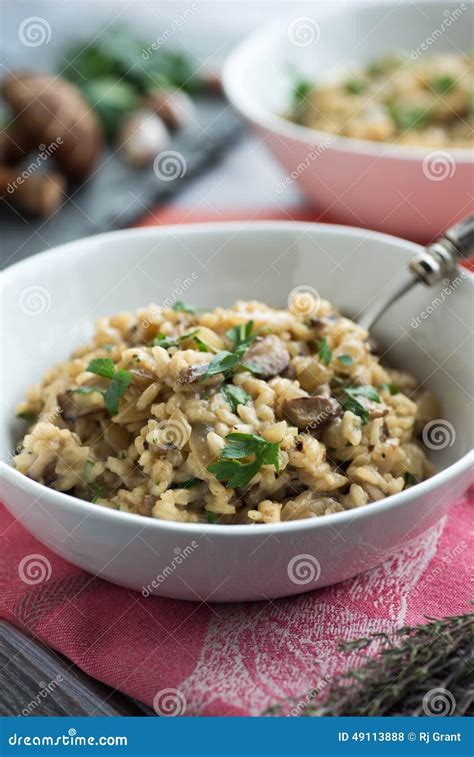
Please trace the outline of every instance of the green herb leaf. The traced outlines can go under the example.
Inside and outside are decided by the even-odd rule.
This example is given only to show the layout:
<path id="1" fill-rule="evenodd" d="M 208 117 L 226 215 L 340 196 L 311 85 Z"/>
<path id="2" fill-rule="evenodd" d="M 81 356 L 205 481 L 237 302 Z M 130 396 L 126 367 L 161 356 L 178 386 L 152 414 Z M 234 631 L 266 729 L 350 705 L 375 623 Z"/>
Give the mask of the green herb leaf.
<path id="1" fill-rule="evenodd" d="M 225 400 L 230 406 L 233 412 L 237 412 L 238 405 L 244 405 L 248 403 L 251 398 L 247 392 L 240 387 L 232 384 L 224 384 L 220 390 Z"/>
<path id="2" fill-rule="evenodd" d="M 360 79 L 353 79 L 345 83 L 345 88 L 348 93 L 353 94 L 359 94 L 363 92 L 366 88 L 367 84 L 364 80 Z"/>
<path id="3" fill-rule="evenodd" d="M 104 393 L 102 389 L 98 387 L 80 386 L 82 387 L 72 388 L 67 390 L 74 394 L 88 395 L 94 393 L 99 393 L 103 394 Z"/>
<path id="4" fill-rule="evenodd" d="M 244 347 L 247 348 L 253 343 L 258 336 L 260 332 L 251 333 L 255 322 L 251 320 L 244 324 L 240 324 L 230 329 L 226 332 L 226 336 L 233 342 L 233 351 Z"/>
<path id="5" fill-rule="evenodd" d="M 420 128 L 424 127 L 427 123 L 429 118 L 429 114 L 425 108 L 408 108 L 396 103 L 391 103 L 389 106 L 389 110 L 392 117 L 395 122 L 397 127 L 401 130 Z"/>
<path id="6" fill-rule="evenodd" d="M 397 395 L 400 391 L 398 385 L 395 383 L 386 383 L 381 385 L 381 389 L 389 391 L 392 396 Z"/>
<path id="7" fill-rule="evenodd" d="M 279 444 L 270 442 L 257 435 L 237 432 L 226 436 L 226 444 L 222 451 L 219 462 L 209 466 L 208 470 L 215 475 L 218 480 L 226 482 L 227 486 L 231 488 L 245 488 L 263 465 L 273 465 L 278 472 L 279 462 L 278 456 Z M 246 464 L 239 461 L 244 458 L 254 455 L 254 460 Z"/>
<path id="8" fill-rule="evenodd" d="M 207 522 L 211 524 L 216 524 L 218 521 L 218 515 L 215 513 L 206 510 L 206 514 Z"/>
<path id="9" fill-rule="evenodd" d="M 193 487 L 203 483 L 202 479 L 197 478 L 193 478 L 182 482 L 175 482 L 168 488 L 173 489 L 185 489 Z"/>
<path id="10" fill-rule="evenodd" d="M 197 310 L 193 307 L 187 305 L 183 302 L 178 300 L 172 305 L 171 309 L 176 312 L 183 312 L 189 314 L 195 314 Z"/>
<path id="11" fill-rule="evenodd" d="M 104 397 L 107 410 L 111 416 L 116 415 L 118 412 L 120 399 L 126 391 L 132 379 L 132 374 L 128 371 L 121 369 L 117 371 L 112 379 L 111 383 L 105 393 Z"/>
<path id="12" fill-rule="evenodd" d="M 369 421 L 369 412 L 365 405 L 358 400 L 359 396 L 365 397 L 375 402 L 380 403 L 381 401 L 377 393 L 373 387 L 366 386 L 364 387 L 348 387 L 343 390 L 343 395 L 340 400 L 345 410 L 349 411 L 361 418 L 363 426 Z"/>
<path id="13" fill-rule="evenodd" d="M 37 416 L 33 413 L 28 411 L 23 411 L 16 414 L 16 417 L 26 422 L 31 422 L 35 421 Z"/>
<path id="14" fill-rule="evenodd" d="M 349 355 L 345 354 L 340 356 L 339 355 L 338 359 L 342 364 L 347 365 L 351 365 L 353 362 L 353 357 Z"/>
<path id="15" fill-rule="evenodd" d="M 418 478 L 413 474 L 410 472 L 406 472 L 404 475 L 404 479 L 406 488 L 408 488 L 415 485 L 419 482 Z"/>
<path id="16" fill-rule="evenodd" d="M 94 491 L 94 495 L 91 501 L 93 503 L 97 503 L 99 499 L 103 498 L 104 491 L 104 487 L 100 484 L 96 482 L 92 483 L 92 487 Z"/>
<path id="17" fill-rule="evenodd" d="M 302 101 L 306 99 L 311 93 L 314 87 L 312 83 L 304 79 L 300 79 L 295 82 L 293 89 L 293 103 L 294 107 L 300 105 Z"/>
<path id="18" fill-rule="evenodd" d="M 455 77 L 449 74 L 445 74 L 440 76 L 433 81 L 431 85 L 434 91 L 438 94 L 443 94 L 447 92 L 455 85 L 456 81 Z"/>
<path id="19" fill-rule="evenodd" d="M 316 342 L 316 346 L 319 356 L 327 367 L 329 365 L 332 359 L 332 353 L 327 340 L 325 336 L 322 340 Z"/>
<path id="20" fill-rule="evenodd" d="M 184 341 L 193 337 L 196 339 L 195 335 L 198 333 L 198 329 L 195 329 L 194 331 L 186 333 L 180 336 L 175 338 L 171 337 L 166 337 L 164 334 L 160 333 L 156 336 L 153 342 L 153 346 L 159 346 L 168 349 L 172 347 L 178 347 L 180 343 Z"/>
<path id="21" fill-rule="evenodd" d="M 110 358 L 94 358 L 89 364 L 86 369 L 86 371 L 91 372 L 99 376 L 106 378 L 112 379 L 115 374 L 115 366 L 113 360 Z"/>

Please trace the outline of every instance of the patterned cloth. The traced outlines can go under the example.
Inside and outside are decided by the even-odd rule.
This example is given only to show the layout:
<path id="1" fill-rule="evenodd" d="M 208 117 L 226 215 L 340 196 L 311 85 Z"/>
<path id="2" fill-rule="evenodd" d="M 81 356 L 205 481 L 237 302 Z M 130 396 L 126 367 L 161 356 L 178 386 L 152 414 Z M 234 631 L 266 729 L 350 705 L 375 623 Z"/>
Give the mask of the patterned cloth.
<path id="1" fill-rule="evenodd" d="M 323 698 L 324 690 L 338 673 L 362 661 L 359 656 L 344 657 L 338 649 L 339 642 L 379 631 L 390 632 L 405 624 L 422 623 L 424 616 L 441 617 L 469 612 L 474 570 L 472 549 L 474 488 L 441 520 L 418 538 L 405 544 L 397 554 L 378 567 L 341 584 L 295 597 L 275 601 L 220 605 L 199 604 L 154 597 L 147 598 L 94 577 L 64 561 L 41 544 L 0 506 L 0 615 L 68 657 L 88 674 L 146 703 L 162 714 L 209 715 L 258 715 L 272 705 L 294 696 L 297 701 L 285 707 L 288 714 L 297 714 L 299 705 L 307 703 L 307 691 L 317 688 Z M 39 567 L 34 582 L 24 583 L 25 567 L 34 557 Z M 179 219 L 167 213 L 164 220 L 169 223 Z"/>

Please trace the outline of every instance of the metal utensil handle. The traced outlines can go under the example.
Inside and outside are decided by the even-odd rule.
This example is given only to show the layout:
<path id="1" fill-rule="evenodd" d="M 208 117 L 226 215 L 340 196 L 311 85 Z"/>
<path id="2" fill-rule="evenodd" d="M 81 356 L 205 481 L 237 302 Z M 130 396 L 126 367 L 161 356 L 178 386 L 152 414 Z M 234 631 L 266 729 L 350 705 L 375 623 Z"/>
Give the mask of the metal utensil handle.
<path id="1" fill-rule="evenodd" d="M 458 260 L 474 254 L 474 215 L 465 219 L 447 230 L 439 240 L 428 246 L 423 251 L 413 258 L 408 266 L 417 279 L 426 285 L 431 286 L 451 275 L 456 268 Z"/>

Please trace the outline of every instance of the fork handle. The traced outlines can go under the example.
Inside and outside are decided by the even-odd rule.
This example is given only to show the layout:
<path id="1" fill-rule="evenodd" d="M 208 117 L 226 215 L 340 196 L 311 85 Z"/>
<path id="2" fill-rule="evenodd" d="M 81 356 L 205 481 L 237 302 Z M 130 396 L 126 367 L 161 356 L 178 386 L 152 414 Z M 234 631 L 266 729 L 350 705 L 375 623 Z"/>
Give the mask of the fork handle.
<path id="1" fill-rule="evenodd" d="M 462 258 L 468 257 L 474 253 L 474 214 L 451 227 L 437 240 L 412 259 L 408 266 L 415 277 L 426 285 L 431 286 L 450 276 L 456 268 L 457 262 Z"/>

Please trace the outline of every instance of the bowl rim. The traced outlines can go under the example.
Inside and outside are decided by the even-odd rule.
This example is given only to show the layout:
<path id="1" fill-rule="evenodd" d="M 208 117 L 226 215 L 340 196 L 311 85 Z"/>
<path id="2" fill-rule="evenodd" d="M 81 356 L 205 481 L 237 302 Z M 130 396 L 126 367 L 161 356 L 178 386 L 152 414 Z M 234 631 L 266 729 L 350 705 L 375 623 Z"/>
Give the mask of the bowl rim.
<path id="1" fill-rule="evenodd" d="M 469 474 L 474 461 L 474 451 L 470 450 L 459 459 L 430 478 L 408 489 L 362 507 L 312 518 L 281 522 L 260 528 L 253 524 L 214 524 L 198 523 L 182 523 L 175 521 L 168 521 L 112 509 L 52 489 L 25 476 L 0 459 L 0 476 L 17 488 L 30 494 L 35 502 L 49 498 L 54 505 L 62 506 L 69 512 L 82 516 L 82 521 L 94 514 L 108 522 L 126 523 L 144 528 L 148 526 L 159 531 L 195 534 L 221 533 L 225 537 L 241 535 L 256 537 L 272 533 L 290 533 L 325 527 L 348 525 L 352 522 L 389 511 L 420 496 L 434 492 L 440 487 Z M 229 232 L 232 236 L 241 231 L 262 233 L 284 230 L 295 232 L 295 236 L 305 232 L 316 233 L 325 232 L 335 236 L 346 235 L 357 238 L 372 239 L 415 251 L 422 249 L 420 245 L 385 233 L 338 224 L 315 223 L 302 221 L 266 220 L 260 221 L 241 221 L 183 224 L 131 228 L 103 233 L 70 241 L 22 260 L 6 268 L 0 281 L 0 294 L 8 285 L 8 280 L 19 272 L 45 260 L 68 254 L 64 250 L 89 255 L 97 255 L 97 245 L 121 238 L 127 239 L 186 234 L 206 234 Z M 474 275 L 466 270 L 467 279 L 474 288 Z"/>
<path id="2" fill-rule="evenodd" d="M 230 52 L 223 65 L 222 76 L 223 87 L 227 97 L 234 107 L 249 121 L 261 128 L 298 142 L 314 149 L 320 144 L 329 142 L 326 149 L 370 157 L 419 162 L 434 152 L 453 154 L 456 163 L 471 165 L 474 161 L 474 154 L 471 148 L 424 146 L 416 145 L 412 146 L 400 145 L 395 142 L 380 142 L 344 136 L 318 130 L 291 122 L 267 108 L 250 96 L 242 78 L 242 70 L 248 59 L 258 54 L 264 41 L 281 34 L 284 21 L 282 17 L 269 24 L 262 26 L 249 34 Z M 370 6 L 363 4 L 349 9 L 352 14 Z M 334 10 L 326 17 L 332 19 L 338 16 L 339 11 Z M 403 9 L 403 5 L 393 3 Z"/>

